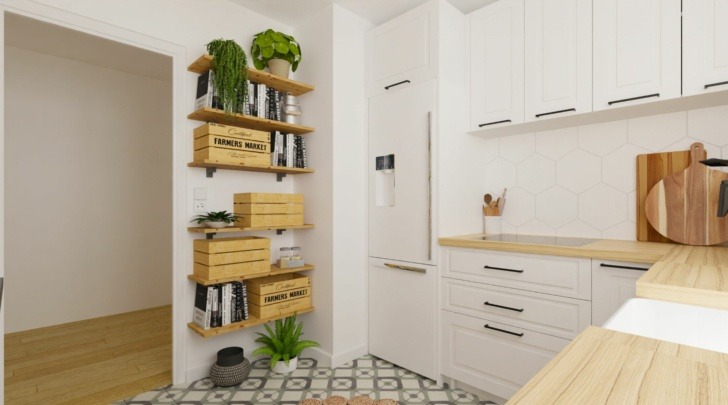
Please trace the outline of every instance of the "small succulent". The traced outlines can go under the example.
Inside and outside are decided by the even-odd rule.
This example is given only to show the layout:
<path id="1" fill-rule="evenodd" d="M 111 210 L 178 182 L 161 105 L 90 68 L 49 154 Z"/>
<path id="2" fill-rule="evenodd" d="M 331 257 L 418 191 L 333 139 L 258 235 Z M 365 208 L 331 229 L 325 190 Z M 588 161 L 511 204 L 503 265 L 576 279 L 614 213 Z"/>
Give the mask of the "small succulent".
<path id="1" fill-rule="evenodd" d="M 223 222 L 227 224 L 233 223 L 237 218 L 237 216 L 233 214 L 226 211 L 222 211 L 216 212 L 212 211 L 207 213 L 203 215 L 199 215 L 194 218 L 189 222 L 197 222 L 198 224 L 202 224 L 207 221 L 212 222 Z"/>

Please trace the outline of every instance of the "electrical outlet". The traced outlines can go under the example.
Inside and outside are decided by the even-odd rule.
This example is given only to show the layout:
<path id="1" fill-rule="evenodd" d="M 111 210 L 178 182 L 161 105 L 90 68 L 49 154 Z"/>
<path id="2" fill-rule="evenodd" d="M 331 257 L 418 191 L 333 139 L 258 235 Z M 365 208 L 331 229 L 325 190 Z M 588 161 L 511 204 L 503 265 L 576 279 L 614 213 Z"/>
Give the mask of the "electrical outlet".
<path id="1" fill-rule="evenodd" d="M 194 200 L 193 203 L 193 209 L 194 213 L 202 214 L 203 213 L 207 212 L 206 204 L 207 200 Z"/>

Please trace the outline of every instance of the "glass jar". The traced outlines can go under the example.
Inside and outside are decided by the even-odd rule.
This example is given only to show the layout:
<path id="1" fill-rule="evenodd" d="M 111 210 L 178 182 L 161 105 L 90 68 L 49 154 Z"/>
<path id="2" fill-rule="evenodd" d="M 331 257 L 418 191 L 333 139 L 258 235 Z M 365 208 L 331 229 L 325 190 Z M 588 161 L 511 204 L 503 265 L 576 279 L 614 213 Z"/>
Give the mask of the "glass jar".
<path id="1" fill-rule="evenodd" d="M 279 250 L 279 263 L 282 261 L 287 261 L 291 260 L 291 248 L 289 247 L 281 247 Z"/>
<path id="2" fill-rule="evenodd" d="M 301 248 L 296 246 L 290 248 L 290 256 L 291 260 L 300 260 L 302 259 Z"/>

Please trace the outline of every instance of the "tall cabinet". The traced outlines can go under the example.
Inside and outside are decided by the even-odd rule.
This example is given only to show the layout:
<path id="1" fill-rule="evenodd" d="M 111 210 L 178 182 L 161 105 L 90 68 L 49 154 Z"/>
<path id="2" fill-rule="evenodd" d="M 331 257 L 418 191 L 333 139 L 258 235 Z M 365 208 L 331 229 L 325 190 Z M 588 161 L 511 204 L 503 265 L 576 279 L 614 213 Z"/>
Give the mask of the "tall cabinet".
<path id="1" fill-rule="evenodd" d="M 728 23 L 728 2 L 721 0 L 683 0 L 683 95 L 692 95 L 715 91 L 728 90 Z"/>

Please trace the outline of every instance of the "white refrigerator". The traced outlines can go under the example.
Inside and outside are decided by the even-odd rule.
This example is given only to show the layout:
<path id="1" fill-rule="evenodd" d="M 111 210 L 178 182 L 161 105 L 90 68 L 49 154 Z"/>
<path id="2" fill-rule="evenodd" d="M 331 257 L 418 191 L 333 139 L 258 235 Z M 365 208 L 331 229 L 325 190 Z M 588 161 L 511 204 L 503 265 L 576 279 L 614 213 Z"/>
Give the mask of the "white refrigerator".
<path id="1" fill-rule="evenodd" d="M 429 378 L 436 379 L 436 325 L 437 303 L 435 255 L 433 156 L 436 96 L 435 79 L 425 82 L 406 85 L 391 89 L 386 93 L 369 99 L 368 116 L 369 233 L 368 237 L 369 255 L 368 292 L 369 312 L 369 353 Z"/>

